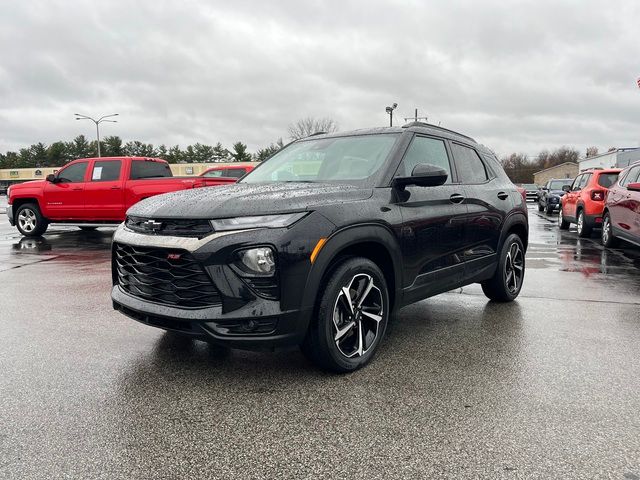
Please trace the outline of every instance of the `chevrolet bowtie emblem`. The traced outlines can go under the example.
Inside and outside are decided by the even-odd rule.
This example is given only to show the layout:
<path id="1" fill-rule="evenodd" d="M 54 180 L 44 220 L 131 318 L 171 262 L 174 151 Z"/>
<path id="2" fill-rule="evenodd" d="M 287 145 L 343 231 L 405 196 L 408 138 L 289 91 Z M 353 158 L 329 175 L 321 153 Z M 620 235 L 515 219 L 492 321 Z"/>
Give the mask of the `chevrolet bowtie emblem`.
<path id="1" fill-rule="evenodd" d="M 162 223 L 151 219 L 141 223 L 142 227 L 143 225 L 145 229 L 152 231 L 156 231 L 161 229 Z"/>

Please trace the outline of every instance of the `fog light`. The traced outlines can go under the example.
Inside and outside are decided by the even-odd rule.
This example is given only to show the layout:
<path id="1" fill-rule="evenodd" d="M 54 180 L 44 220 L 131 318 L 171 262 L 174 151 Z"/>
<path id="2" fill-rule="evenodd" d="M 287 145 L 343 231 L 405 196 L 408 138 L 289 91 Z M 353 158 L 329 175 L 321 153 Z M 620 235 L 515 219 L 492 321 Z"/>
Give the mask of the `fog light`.
<path id="1" fill-rule="evenodd" d="M 249 272 L 258 274 L 269 275 L 275 273 L 275 261 L 273 251 L 270 247 L 259 247 L 239 252 L 240 259 L 243 265 Z"/>

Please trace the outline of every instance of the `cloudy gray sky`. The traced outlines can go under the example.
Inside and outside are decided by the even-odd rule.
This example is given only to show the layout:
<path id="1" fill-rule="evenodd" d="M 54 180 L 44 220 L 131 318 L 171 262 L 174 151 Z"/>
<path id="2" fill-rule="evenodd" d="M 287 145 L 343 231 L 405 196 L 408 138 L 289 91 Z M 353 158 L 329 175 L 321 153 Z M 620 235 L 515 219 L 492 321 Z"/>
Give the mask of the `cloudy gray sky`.
<path id="1" fill-rule="evenodd" d="M 231 143 L 241 139 L 253 151 L 284 136 L 288 124 L 304 116 L 333 117 L 343 130 L 387 124 L 384 106 L 397 101 L 396 117 L 412 116 L 415 107 L 432 122 L 469 134 L 501 154 L 517 151 L 534 155 L 541 149 L 566 145 L 578 147 L 636 146 L 640 140 L 640 91 L 635 81 L 640 75 L 640 1 L 623 1 L 419 1 L 250 1 L 120 0 L 86 1 L 22 0 L 0 4 L 0 148 L 2 152 L 42 141 L 69 140 L 82 133 L 93 139 L 92 123 L 73 121 L 74 112 L 97 116 L 118 111 L 120 123 L 103 125 L 102 134 L 160 144 Z"/>

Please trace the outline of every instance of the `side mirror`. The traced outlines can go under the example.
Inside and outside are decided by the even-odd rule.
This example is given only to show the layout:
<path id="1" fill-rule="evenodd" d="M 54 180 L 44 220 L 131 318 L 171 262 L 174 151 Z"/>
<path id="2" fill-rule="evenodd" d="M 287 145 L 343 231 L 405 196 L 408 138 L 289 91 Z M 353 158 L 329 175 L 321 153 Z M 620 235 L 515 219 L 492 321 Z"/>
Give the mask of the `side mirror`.
<path id="1" fill-rule="evenodd" d="M 548 187 L 544 186 L 541 188 L 543 191 L 547 191 L 549 190 Z"/>
<path id="2" fill-rule="evenodd" d="M 54 174 L 50 174 L 46 176 L 46 181 L 53 183 L 55 183 L 57 182 L 57 178 Z"/>
<path id="3" fill-rule="evenodd" d="M 640 191 L 640 182 L 632 182 L 634 183 L 630 183 L 627 185 L 627 189 L 633 191 Z"/>
<path id="4" fill-rule="evenodd" d="M 419 164 L 414 167 L 410 177 L 398 177 L 393 180 L 393 185 L 401 190 L 410 185 L 422 186 L 422 187 L 443 185 L 446 181 L 448 177 L 448 173 L 442 168 L 429 164 Z"/>
<path id="5" fill-rule="evenodd" d="M 563 185 L 562 190 L 565 192 L 570 192 L 571 190 L 571 186 L 569 185 Z"/>

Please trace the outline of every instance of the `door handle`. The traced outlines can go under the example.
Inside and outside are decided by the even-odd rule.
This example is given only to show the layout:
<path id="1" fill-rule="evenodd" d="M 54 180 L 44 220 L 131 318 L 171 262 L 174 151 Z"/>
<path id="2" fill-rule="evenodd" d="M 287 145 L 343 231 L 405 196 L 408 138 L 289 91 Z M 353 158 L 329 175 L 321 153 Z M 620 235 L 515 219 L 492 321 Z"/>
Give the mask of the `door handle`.
<path id="1" fill-rule="evenodd" d="M 80 187 L 76 187 L 71 189 L 74 191 L 79 191 L 83 189 Z"/>
<path id="2" fill-rule="evenodd" d="M 463 202 L 465 198 L 463 195 L 459 194 L 454 194 L 450 196 L 450 202 L 458 204 Z"/>
<path id="3" fill-rule="evenodd" d="M 112 186 L 111 189 L 112 190 L 120 190 L 120 187 L 116 186 Z"/>
<path id="4" fill-rule="evenodd" d="M 504 192 L 499 192 L 497 195 L 498 198 L 502 200 L 506 200 L 509 196 L 508 193 Z"/>

